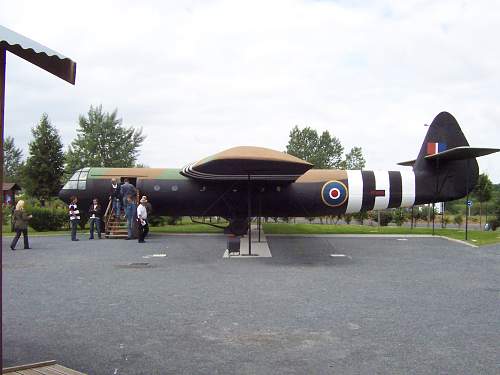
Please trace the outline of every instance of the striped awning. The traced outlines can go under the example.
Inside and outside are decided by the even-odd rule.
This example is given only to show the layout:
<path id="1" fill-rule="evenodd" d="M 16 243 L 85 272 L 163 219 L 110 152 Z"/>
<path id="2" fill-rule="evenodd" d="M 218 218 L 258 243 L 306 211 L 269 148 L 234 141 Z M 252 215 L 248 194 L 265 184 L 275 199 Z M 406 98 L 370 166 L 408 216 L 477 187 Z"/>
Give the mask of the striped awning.
<path id="1" fill-rule="evenodd" d="M 70 83 L 75 85 L 76 71 L 76 62 L 75 62 L 59 53 L 44 46 L 31 39 L 28 38 L 5 27 L 0 25 L 0 49 L 4 49 L 20 57 Z"/>

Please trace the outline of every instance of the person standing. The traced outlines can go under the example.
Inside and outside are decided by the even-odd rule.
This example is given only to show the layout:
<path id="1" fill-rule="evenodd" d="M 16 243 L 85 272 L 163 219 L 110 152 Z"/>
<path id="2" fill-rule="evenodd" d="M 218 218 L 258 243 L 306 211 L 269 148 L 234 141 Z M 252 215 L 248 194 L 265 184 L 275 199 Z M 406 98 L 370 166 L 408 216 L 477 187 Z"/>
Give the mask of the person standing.
<path id="1" fill-rule="evenodd" d="M 127 196 L 127 204 L 125 207 L 125 213 L 127 220 L 127 225 L 128 233 L 127 240 L 129 240 L 133 238 L 133 226 L 136 216 L 136 206 L 131 196 Z"/>
<path id="2" fill-rule="evenodd" d="M 129 196 L 133 198 L 135 198 L 137 191 L 135 187 L 135 186 L 130 183 L 128 178 L 124 178 L 124 183 L 121 185 L 120 190 L 121 196 L 123 197 L 123 201 L 124 209 L 126 206 L 128 201 L 127 198 Z"/>
<path id="3" fill-rule="evenodd" d="M 71 230 L 71 240 L 74 241 L 79 241 L 76 237 L 77 230 L 80 219 L 80 214 L 77 206 L 77 202 L 78 200 L 76 196 L 73 196 L 70 198 L 69 211 Z"/>
<path id="4" fill-rule="evenodd" d="M 89 239 L 94 239 L 94 226 L 96 227 L 98 238 L 101 239 L 101 212 L 102 210 L 97 198 L 94 198 L 92 203 L 89 209 L 90 225 L 90 235 Z"/>
<path id="5" fill-rule="evenodd" d="M 110 194 L 110 198 L 112 201 L 112 211 L 114 212 L 115 216 L 115 217 L 119 217 L 122 203 L 121 188 L 119 184 L 117 183 L 115 178 L 112 178 L 111 183 Z"/>
<path id="6" fill-rule="evenodd" d="M 140 243 L 144 243 L 146 235 L 149 233 L 149 228 L 147 218 L 147 210 L 145 206 L 147 199 L 144 198 L 146 197 L 142 197 L 139 205 L 137 208 L 137 217 L 139 229 L 139 237 L 138 242 Z"/>
<path id="7" fill-rule="evenodd" d="M 22 233 L 23 235 L 24 245 L 24 249 L 30 249 L 29 245 L 28 236 L 28 222 L 32 217 L 32 215 L 28 215 L 24 210 L 24 200 L 19 200 L 16 206 L 15 210 L 13 214 L 13 219 L 14 227 L 16 234 L 10 245 L 11 250 L 15 250 L 15 248 L 20 237 Z"/>
<path id="8" fill-rule="evenodd" d="M 148 217 L 152 215 L 152 207 L 151 203 L 147 200 L 147 196 L 142 196 L 141 200 L 144 199 L 145 201 L 144 205 L 146 209 Z"/>

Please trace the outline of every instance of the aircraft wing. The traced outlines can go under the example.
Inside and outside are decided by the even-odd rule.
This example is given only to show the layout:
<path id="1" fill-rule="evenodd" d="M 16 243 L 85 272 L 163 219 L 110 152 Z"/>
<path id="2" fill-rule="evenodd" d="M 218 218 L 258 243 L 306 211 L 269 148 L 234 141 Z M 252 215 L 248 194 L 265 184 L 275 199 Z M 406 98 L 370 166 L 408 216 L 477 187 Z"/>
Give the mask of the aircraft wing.
<path id="1" fill-rule="evenodd" d="M 223 151 L 194 163 L 189 164 L 182 169 L 181 173 L 185 176 L 195 179 L 206 180 L 249 180 L 284 181 L 292 182 L 314 166 L 313 165 L 301 159 L 285 153 L 265 148 L 246 146 L 240 146 Z"/>

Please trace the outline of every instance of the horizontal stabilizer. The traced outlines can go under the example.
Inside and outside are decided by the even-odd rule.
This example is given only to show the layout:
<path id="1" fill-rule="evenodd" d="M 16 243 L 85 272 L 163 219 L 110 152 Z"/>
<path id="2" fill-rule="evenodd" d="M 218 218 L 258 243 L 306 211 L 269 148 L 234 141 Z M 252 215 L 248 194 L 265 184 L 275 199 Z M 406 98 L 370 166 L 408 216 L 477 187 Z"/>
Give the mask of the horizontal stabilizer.
<path id="1" fill-rule="evenodd" d="M 429 160 L 451 161 L 454 160 L 463 160 L 470 159 L 487 155 L 500 151 L 500 149 L 492 148 L 481 148 L 466 146 L 461 146 L 453 148 L 447 150 L 430 155 L 425 156 L 424 159 Z"/>
<path id="2" fill-rule="evenodd" d="M 413 160 L 405 161 L 397 163 L 398 165 L 407 166 L 413 166 L 415 164 L 416 160 L 416 159 Z"/>

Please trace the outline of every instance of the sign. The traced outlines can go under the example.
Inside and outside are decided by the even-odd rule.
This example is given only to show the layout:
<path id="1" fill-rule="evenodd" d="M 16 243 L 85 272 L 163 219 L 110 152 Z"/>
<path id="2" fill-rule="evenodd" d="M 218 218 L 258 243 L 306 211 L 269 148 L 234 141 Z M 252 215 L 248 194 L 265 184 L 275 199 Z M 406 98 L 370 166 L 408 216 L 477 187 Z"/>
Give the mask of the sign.
<path id="1" fill-rule="evenodd" d="M 470 200 L 467 201 L 467 206 L 470 207 L 472 206 L 473 202 Z"/>

